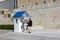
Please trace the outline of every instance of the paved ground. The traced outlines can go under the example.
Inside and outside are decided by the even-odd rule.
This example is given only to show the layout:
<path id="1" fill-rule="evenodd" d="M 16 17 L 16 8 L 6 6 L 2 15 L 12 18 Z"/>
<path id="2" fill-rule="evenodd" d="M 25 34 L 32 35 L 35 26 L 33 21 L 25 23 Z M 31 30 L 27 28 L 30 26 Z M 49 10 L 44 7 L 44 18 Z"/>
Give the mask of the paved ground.
<path id="1" fill-rule="evenodd" d="M 49 30 L 32 30 L 32 33 L 24 33 L 26 32 L 17 33 L 10 30 L 0 30 L 0 40 L 60 40 L 60 30 L 54 30 L 56 29 L 52 30 L 53 29 Z"/>

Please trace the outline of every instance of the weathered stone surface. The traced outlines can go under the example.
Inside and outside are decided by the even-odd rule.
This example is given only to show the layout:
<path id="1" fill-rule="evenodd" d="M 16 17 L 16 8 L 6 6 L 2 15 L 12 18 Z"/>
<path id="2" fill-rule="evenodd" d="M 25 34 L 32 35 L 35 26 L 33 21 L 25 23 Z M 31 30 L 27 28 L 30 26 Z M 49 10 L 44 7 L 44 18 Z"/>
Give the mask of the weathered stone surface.
<path id="1" fill-rule="evenodd" d="M 60 30 L 51 30 L 53 29 L 49 30 L 42 30 L 38 29 L 40 30 L 32 30 L 32 33 L 28 33 L 22 32 L 20 33 L 14 32 L 7 30 L 0 30 L 1 33 L 2 31 L 2 35 L 0 32 L 0 40 L 60 40 Z"/>
<path id="2" fill-rule="evenodd" d="M 59 26 L 60 24 L 60 14 L 59 16 L 60 12 L 59 9 L 60 11 L 60 7 L 52 7 L 54 8 L 49 8 L 36 10 L 32 11 L 30 15 L 34 16 L 32 17 L 33 23 L 34 24 L 40 25 L 47 29 L 52 29 L 50 28 L 55 29 L 56 29 L 60 28 Z"/>

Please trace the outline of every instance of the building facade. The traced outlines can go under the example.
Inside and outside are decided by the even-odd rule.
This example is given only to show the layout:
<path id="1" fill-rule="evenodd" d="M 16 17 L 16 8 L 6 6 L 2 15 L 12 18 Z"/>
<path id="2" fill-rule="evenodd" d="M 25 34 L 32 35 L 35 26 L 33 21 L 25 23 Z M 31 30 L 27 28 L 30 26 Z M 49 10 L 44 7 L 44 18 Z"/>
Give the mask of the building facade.
<path id="1" fill-rule="evenodd" d="M 24 10 L 26 11 L 32 16 L 33 26 L 39 25 L 39 27 L 43 27 L 45 29 L 60 29 L 60 10 L 59 12 L 60 8 L 60 0 L 14 0 L 13 4 L 14 2 L 13 8 L 13 12 L 12 10 L 10 14 L 13 15 L 13 13 L 17 11 Z M 6 14 L 5 13 L 5 15 L 6 15 Z"/>
<path id="2" fill-rule="evenodd" d="M 18 6 L 18 0 L 8 0 L 0 2 L 0 8 L 5 9 L 14 10 L 12 9 L 17 9 L 18 8 L 17 4 Z"/>
<path id="3" fill-rule="evenodd" d="M 54 6 L 52 5 L 60 3 L 60 0 L 18 0 L 18 8 L 26 8 L 24 9 L 30 8 L 30 9 L 34 6 L 39 6 L 40 7 L 45 6 L 49 7 L 50 6 Z"/>
<path id="4" fill-rule="evenodd" d="M 33 22 L 33 25 L 38 25 L 44 27 L 42 28 L 51 29 L 59 29 L 60 27 L 60 20 L 59 22 L 60 18 L 59 14 L 60 16 L 60 10 L 59 12 L 60 8 L 60 0 L 18 0 L 18 9 L 22 10 L 26 10 L 29 14 L 33 16 L 32 18 Z"/>

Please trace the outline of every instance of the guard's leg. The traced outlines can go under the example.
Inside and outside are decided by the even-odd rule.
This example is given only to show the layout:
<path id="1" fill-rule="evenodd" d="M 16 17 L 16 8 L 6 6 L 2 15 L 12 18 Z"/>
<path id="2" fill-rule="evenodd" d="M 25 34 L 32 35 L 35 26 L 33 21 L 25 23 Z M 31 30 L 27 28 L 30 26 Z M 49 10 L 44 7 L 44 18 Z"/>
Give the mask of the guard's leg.
<path id="1" fill-rule="evenodd" d="M 28 32 L 31 33 L 31 28 L 33 27 L 28 27 Z"/>

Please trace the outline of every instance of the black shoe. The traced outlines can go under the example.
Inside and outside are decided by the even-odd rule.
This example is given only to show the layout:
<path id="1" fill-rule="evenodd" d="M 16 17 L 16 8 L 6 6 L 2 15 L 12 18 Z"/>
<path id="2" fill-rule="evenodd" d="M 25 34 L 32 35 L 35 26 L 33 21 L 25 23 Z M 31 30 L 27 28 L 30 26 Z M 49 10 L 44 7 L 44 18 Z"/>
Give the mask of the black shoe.
<path id="1" fill-rule="evenodd" d="M 29 33 L 31 33 L 30 30 Z"/>

